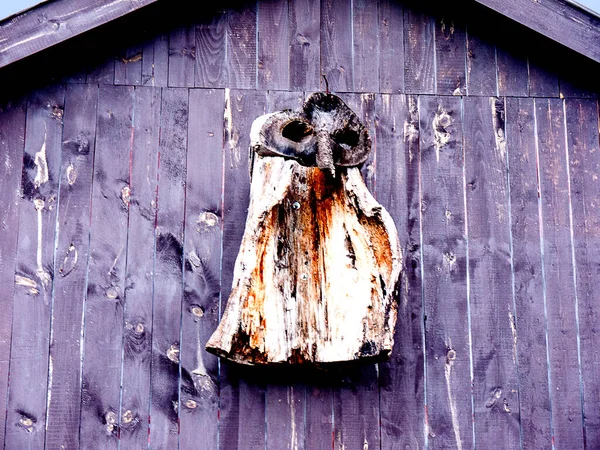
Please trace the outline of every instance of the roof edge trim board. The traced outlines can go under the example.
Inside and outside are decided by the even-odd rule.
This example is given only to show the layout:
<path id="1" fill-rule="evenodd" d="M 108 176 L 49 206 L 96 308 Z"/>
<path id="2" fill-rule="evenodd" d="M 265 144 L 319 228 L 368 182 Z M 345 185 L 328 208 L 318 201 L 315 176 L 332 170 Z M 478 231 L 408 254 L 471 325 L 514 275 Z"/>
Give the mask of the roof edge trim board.
<path id="1" fill-rule="evenodd" d="M 474 0 L 477 2 L 571 49 L 595 61 L 600 63 L 600 18 L 596 17 L 570 3 L 559 0 Z"/>
<path id="2" fill-rule="evenodd" d="M 40 5 L 0 23 L 0 68 L 7 65 L 118 18 L 157 1 L 156 0 L 56 0 Z"/>

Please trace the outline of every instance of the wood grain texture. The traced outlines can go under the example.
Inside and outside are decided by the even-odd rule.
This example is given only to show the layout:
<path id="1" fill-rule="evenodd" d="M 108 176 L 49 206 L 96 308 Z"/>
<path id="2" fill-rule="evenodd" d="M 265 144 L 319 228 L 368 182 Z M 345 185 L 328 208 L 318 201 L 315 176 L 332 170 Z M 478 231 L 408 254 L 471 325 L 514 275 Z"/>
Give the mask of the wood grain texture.
<path id="1" fill-rule="evenodd" d="M 289 13 L 289 2 L 277 2 L 259 1 L 257 8 L 257 29 L 258 37 L 257 62 L 258 88 L 269 90 L 289 90 L 290 80 L 290 70 Z"/>
<path id="2" fill-rule="evenodd" d="M 511 276 L 506 158 L 504 112 L 504 102 L 498 98 L 464 98 L 465 135 L 465 166 L 468 231 L 468 275 L 470 279 L 470 303 L 473 369 L 474 421 L 476 445 L 500 441 L 508 448 L 516 448 L 519 444 L 519 411 L 516 363 L 513 359 L 513 340 L 511 315 L 514 316 L 510 282 Z"/>
<path id="3" fill-rule="evenodd" d="M 141 84 L 145 86 L 166 87 L 168 83 L 168 65 L 169 43 L 169 35 L 160 35 L 143 46 L 142 55 L 142 65 Z"/>
<path id="4" fill-rule="evenodd" d="M 521 439 L 524 448 L 540 448 L 550 446 L 552 441 L 550 396 L 547 357 L 546 326 L 538 196 L 536 143 L 533 100 L 506 98 L 506 144 L 509 168 L 512 246 L 513 288 L 515 315 L 511 320 L 515 328 L 513 338 L 513 354 L 518 366 L 519 400 L 521 431 Z"/>
<path id="5" fill-rule="evenodd" d="M 436 90 L 434 61 L 435 55 L 434 28 L 434 22 L 433 17 L 426 13 L 410 7 L 404 7 L 404 24 L 403 28 L 404 34 L 405 87 L 406 93 L 433 94 Z"/>
<path id="6" fill-rule="evenodd" d="M 257 49 L 256 44 L 257 22 L 257 14 L 256 3 L 238 1 L 235 8 L 228 9 L 227 14 L 227 48 L 226 53 L 227 57 L 228 85 L 231 88 L 246 89 L 254 89 L 257 85 Z"/>
<path id="7" fill-rule="evenodd" d="M 466 39 L 467 51 L 467 64 L 466 73 L 467 93 L 471 96 L 490 96 L 497 95 L 497 74 L 495 40 L 492 34 L 488 29 L 486 23 L 481 23 L 473 18 L 475 16 L 471 14 L 470 19 L 467 23 L 467 35 Z"/>
<path id="8" fill-rule="evenodd" d="M 380 53 L 379 62 L 379 90 L 383 93 L 390 93 L 394 94 L 403 93 L 405 89 L 404 78 L 404 69 L 405 65 L 404 56 L 404 13 L 403 6 L 392 0 L 380 0 L 378 9 L 379 19 L 379 49 Z"/>
<path id="9" fill-rule="evenodd" d="M 0 67 L 4 66 L 103 24 L 155 2 L 157 0 L 114 0 L 107 2 L 100 0 L 67 0 L 59 2 L 49 2 L 27 11 L 9 20 L 0 23 Z"/>
<path id="10" fill-rule="evenodd" d="M 150 377 L 152 332 L 153 278 L 155 249 L 154 238 L 154 229 L 156 221 L 156 195 L 160 122 L 161 92 L 159 88 L 139 87 L 135 89 L 133 138 L 130 165 L 130 190 L 124 194 L 129 207 L 126 283 L 124 310 L 122 389 L 119 427 L 121 448 L 140 448 L 147 444 L 150 408 Z"/>
<path id="11" fill-rule="evenodd" d="M 389 361 L 380 364 L 379 382 L 380 386 L 380 402 L 381 448 L 386 450 L 398 448 L 424 448 L 425 442 L 424 354 L 423 341 L 422 277 L 420 261 L 420 204 L 418 158 L 420 145 L 419 130 L 419 115 L 417 107 L 417 98 L 400 95 L 382 95 L 381 101 L 376 104 L 376 142 L 378 159 L 377 170 L 378 189 L 377 198 L 390 213 L 397 226 L 405 260 L 398 309 L 398 315 L 395 337 L 396 345 Z"/>
<path id="12" fill-rule="evenodd" d="M 81 397 L 81 365 L 84 300 L 86 295 L 87 264 L 89 253 L 90 214 L 98 96 L 98 87 L 93 85 L 67 86 L 62 141 L 62 153 L 58 215 L 58 236 L 54 267 L 54 288 L 52 334 L 50 353 L 53 363 L 53 372 L 48 405 L 46 444 L 47 448 L 80 448 L 79 436 Z"/>
<path id="13" fill-rule="evenodd" d="M 257 91 L 225 90 L 225 123 L 224 187 L 223 212 L 223 251 L 221 285 L 221 312 L 225 307 L 225 303 L 231 291 L 235 261 L 243 234 L 250 188 L 248 161 L 250 127 L 254 119 L 266 112 L 266 94 Z M 232 450 L 242 446 L 249 449 L 263 449 L 265 445 L 265 381 L 252 372 L 243 371 L 238 365 L 222 361 L 221 365 L 220 406 L 220 429 L 229 431 L 220 433 L 219 447 L 225 449 Z"/>
<path id="14" fill-rule="evenodd" d="M 529 90 L 528 95 L 531 97 L 559 97 L 559 84 L 557 67 L 558 63 L 557 59 L 547 56 L 552 54 L 552 43 L 549 41 L 538 36 L 530 36 L 529 39 L 531 43 L 529 47 L 528 61 L 529 73 Z"/>
<path id="15" fill-rule="evenodd" d="M 196 52 L 196 43 L 195 28 L 191 26 L 182 26 L 170 33 L 169 40 L 168 82 L 168 87 L 193 87 L 195 80 Z"/>
<path id="16" fill-rule="evenodd" d="M 502 21 L 500 24 L 506 31 L 503 39 L 499 41 L 496 47 L 497 51 L 496 57 L 497 61 L 497 65 L 498 95 L 505 96 L 515 96 L 526 97 L 529 93 L 529 71 L 527 53 L 527 48 L 522 43 L 529 41 L 530 36 L 525 29 L 514 24 Z"/>
<path id="17" fill-rule="evenodd" d="M 123 329 L 123 307 L 126 284 L 127 227 L 128 215 L 127 193 L 130 189 L 129 167 L 131 150 L 133 99 L 133 87 L 103 86 L 99 89 L 92 197 L 90 243 L 85 310 L 80 439 L 82 448 L 117 448 L 119 431 L 118 427 L 121 377 Z"/>
<path id="18" fill-rule="evenodd" d="M 3 219 L 0 229 L 0 280 L 5 287 L 0 294 L 0 307 L 4 313 L 0 316 L 0 406 L 0 439 L 4 440 L 5 434 L 8 393 L 9 369 L 13 312 L 13 302 L 15 290 L 14 274 L 16 265 L 18 243 L 20 192 L 21 183 L 26 120 L 26 99 L 16 99 L 3 102 L 0 111 L 0 152 L 6 163 L 0 167 L 0 215 Z"/>
<path id="19" fill-rule="evenodd" d="M 466 94 L 466 33 L 464 24 L 456 20 L 454 16 L 450 14 L 444 14 L 444 15 L 436 17 L 435 26 L 436 77 L 438 94 L 462 95 Z"/>
<path id="20" fill-rule="evenodd" d="M 110 85 L 114 84 L 115 68 L 115 59 L 113 55 L 108 55 L 105 59 L 103 63 L 97 65 L 88 71 L 87 76 L 87 84 L 106 84 Z"/>
<path id="21" fill-rule="evenodd" d="M 133 46 L 124 50 L 115 60 L 115 66 L 114 85 L 124 85 L 133 86 L 142 84 L 142 78 L 143 50 L 141 46 Z"/>
<path id="22" fill-rule="evenodd" d="M 315 91 L 320 89 L 321 83 L 320 26 L 320 0 L 293 0 L 289 7 L 289 49 L 290 91 Z"/>
<path id="23" fill-rule="evenodd" d="M 321 74 L 327 77 L 330 91 L 350 92 L 354 90 L 353 38 L 352 27 L 353 23 L 352 10 L 352 2 L 341 0 L 321 0 Z"/>
<path id="24" fill-rule="evenodd" d="M 379 71 L 380 63 L 379 22 L 378 7 L 370 0 L 352 0 L 353 37 L 353 92 L 380 92 L 380 82 Z"/>
<path id="25" fill-rule="evenodd" d="M 184 306 L 182 318 L 181 371 L 192 379 L 194 389 L 181 393 L 182 410 L 180 416 L 181 431 L 180 448 L 186 449 L 204 448 L 208 450 L 218 447 L 219 367 L 218 359 L 205 351 L 206 342 L 217 327 L 221 287 L 222 207 L 223 127 L 224 91 L 220 90 L 190 90 L 187 164 L 184 257 L 185 262 L 184 283 Z"/>
<path id="26" fill-rule="evenodd" d="M 43 447 L 46 429 L 47 386 L 52 377 L 52 363 L 49 359 L 50 322 L 52 313 L 54 253 L 59 186 L 64 98 L 65 92 L 63 84 L 38 91 L 29 96 L 28 104 L 19 213 L 19 237 L 14 281 L 15 287 L 13 313 L 10 374 L 10 389 L 7 407 L 5 447 L 10 448 Z M 30 390 L 30 385 L 42 387 L 34 391 Z"/>
<path id="27" fill-rule="evenodd" d="M 466 281 L 467 272 L 463 182 L 462 111 L 460 99 L 427 97 L 421 97 L 419 102 L 420 124 L 420 151 L 422 238 L 424 299 L 425 329 L 425 341 L 427 348 L 427 369 L 428 387 L 427 394 L 429 445 L 434 448 L 468 448 L 473 446 L 472 417 L 472 399 L 468 394 L 471 385 L 470 372 L 469 312 Z"/>
<path id="28" fill-rule="evenodd" d="M 180 405 L 180 388 L 182 393 L 192 389 L 189 379 L 180 379 L 180 327 L 182 307 L 184 207 L 185 200 L 186 160 L 188 125 L 188 89 L 163 89 L 160 124 L 158 183 L 156 204 L 158 208 L 155 233 L 156 245 L 154 276 L 154 294 L 152 320 L 151 404 L 150 445 L 154 448 L 177 448 L 178 442 Z"/>
<path id="29" fill-rule="evenodd" d="M 594 399 L 600 395 L 600 381 L 597 371 L 593 369 L 600 362 L 599 342 L 596 330 L 598 317 L 597 298 L 597 289 L 599 277 L 597 267 L 600 262 L 599 245 L 600 216 L 598 211 L 597 194 L 599 187 L 598 175 L 600 171 L 599 137 L 597 124 L 589 118 L 599 118 L 598 102 L 594 100 L 566 100 L 565 106 L 570 188 L 572 211 L 572 226 L 576 274 L 576 286 L 578 309 L 583 397 L 583 407 L 585 434 L 585 443 L 589 449 L 597 446 L 600 441 L 600 406 Z"/>
<path id="30" fill-rule="evenodd" d="M 196 51 L 195 86 L 211 88 L 225 87 L 227 83 L 226 59 L 227 13 L 225 10 L 215 12 L 212 16 L 202 17 L 201 22 L 197 24 L 195 29 Z"/>

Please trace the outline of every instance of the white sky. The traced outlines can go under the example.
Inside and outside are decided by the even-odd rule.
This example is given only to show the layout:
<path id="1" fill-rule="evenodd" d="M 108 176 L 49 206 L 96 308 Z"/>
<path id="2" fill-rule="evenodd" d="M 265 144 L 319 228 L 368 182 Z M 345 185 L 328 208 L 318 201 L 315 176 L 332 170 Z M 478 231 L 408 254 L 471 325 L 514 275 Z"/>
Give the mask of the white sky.
<path id="1" fill-rule="evenodd" d="M 600 0 L 574 0 L 578 3 L 600 14 Z"/>
<path id="2" fill-rule="evenodd" d="M 46 0 L 0 0 L 0 20 L 14 14 L 22 11 L 29 8 Z"/>

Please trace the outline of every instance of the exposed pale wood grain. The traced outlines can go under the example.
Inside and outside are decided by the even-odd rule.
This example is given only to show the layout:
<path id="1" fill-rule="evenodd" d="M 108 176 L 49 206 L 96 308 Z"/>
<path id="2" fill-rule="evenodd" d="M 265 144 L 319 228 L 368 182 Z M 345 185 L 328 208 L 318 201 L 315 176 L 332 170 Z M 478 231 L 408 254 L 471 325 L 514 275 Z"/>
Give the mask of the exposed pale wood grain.
<path id="1" fill-rule="evenodd" d="M 380 64 L 379 21 L 378 6 L 371 0 L 353 0 L 352 4 L 353 56 L 353 92 L 379 92 L 380 88 L 380 83 L 379 70 Z"/>
<path id="2" fill-rule="evenodd" d="M 192 378 L 193 389 L 182 391 L 180 420 L 181 426 L 180 449 L 204 448 L 208 450 L 218 448 L 219 366 L 217 357 L 206 352 L 205 347 L 207 340 L 217 327 L 219 316 L 219 306 L 221 287 L 222 205 L 223 129 L 224 91 L 220 90 L 190 90 L 187 166 L 184 258 L 185 264 L 181 356 L 182 373 Z"/>
<path id="3" fill-rule="evenodd" d="M 462 95 L 466 94 L 466 76 L 465 72 L 466 64 L 466 35 L 464 23 L 457 21 L 455 16 L 449 13 L 437 16 L 435 23 L 436 80 L 437 82 L 437 93 L 441 94 Z"/>
<path id="4" fill-rule="evenodd" d="M 186 159 L 188 128 L 188 89 L 167 89 L 163 87 L 160 126 L 158 184 L 156 204 L 158 208 L 155 233 L 156 245 L 152 323 L 151 402 L 150 445 L 154 448 L 170 449 L 178 447 L 179 415 L 181 410 L 180 393 L 192 388 L 189 379 L 180 379 L 180 325 L 182 308 L 184 207 L 185 199 Z"/>
<path id="5" fill-rule="evenodd" d="M 330 91 L 349 92 L 354 91 L 353 42 L 352 26 L 353 22 L 352 11 L 352 3 L 344 0 L 321 0 L 321 74 L 327 77 Z"/>
<path id="6" fill-rule="evenodd" d="M 583 395 L 583 408 L 585 432 L 585 442 L 588 448 L 593 448 L 600 440 L 600 406 L 596 400 L 600 394 L 600 377 L 596 368 L 600 362 L 600 343 L 597 331 L 599 312 L 597 305 L 599 277 L 598 269 L 600 262 L 600 233 L 600 216 L 597 203 L 600 171 L 600 161 L 598 125 L 593 119 L 599 117 L 598 103 L 594 100 L 567 100 L 565 104 L 566 126 L 572 212 L 572 227 L 576 274 L 576 289 L 577 295 Z"/>
<path id="7" fill-rule="evenodd" d="M 463 173 L 463 153 L 462 112 L 460 99 L 427 97 L 421 97 L 419 103 L 420 125 L 420 152 L 422 237 L 423 243 L 423 272 L 426 355 L 428 385 L 427 394 L 429 441 L 430 448 L 469 448 L 473 446 L 472 417 L 472 398 L 468 393 L 471 385 L 470 372 L 469 311 L 466 281 L 467 273 Z"/>
<path id="8" fill-rule="evenodd" d="M 476 446 L 485 446 L 491 442 L 502 442 L 506 448 L 517 448 L 520 440 L 518 390 L 516 364 L 513 358 L 513 336 L 511 327 L 513 311 L 511 280 L 508 203 L 504 113 L 503 100 L 471 97 L 464 100 L 465 171 L 468 231 L 468 275 L 470 279 L 470 301 L 473 366 L 474 417 Z"/>
<path id="9" fill-rule="evenodd" d="M 86 295 L 87 262 L 89 255 L 90 214 L 98 96 L 98 87 L 93 85 L 69 86 L 66 90 L 61 162 L 58 219 L 58 236 L 54 266 L 54 289 L 52 335 L 50 353 L 53 363 L 53 373 L 48 406 L 46 441 L 47 448 L 79 448 L 79 437 L 81 398 L 81 362 L 84 300 Z"/>
<path id="10" fill-rule="evenodd" d="M 13 312 L 10 375 L 10 389 L 7 407 L 5 447 L 10 448 L 39 448 L 44 446 L 47 400 L 47 387 L 52 378 L 52 362 L 49 358 L 50 325 L 52 312 L 54 251 L 59 184 L 65 88 L 62 84 L 37 91 L 29 96 L 28 105 L 19 211 L 19 236 L 16 265 L 13 282 L 15 286 Z M 38 386 L 35 391 L 30 386 Z"/>
<path id="11" fill-rule="evenodd" d="M 380 53 L 379 62 L 379 90 L 383 93 L 393 93 L 395 94 L 404 92 L 404 69 L 405 65 L 404 56 L 404 11 L 402 5 L 392 0 L 380 0 L 378 8 L 379 18 L 379 49 Z"/>
<path id="12" fill-rule="evenodd" d="M 193 87 L 195 79 L 196 53 L 196 43 L 195 28 L 191 26 L 182 26 L 175 30 L 171 31 L 169 38 L 168 84 L 169 87 Z"/>
<path id="13" fill-rule="evenodd" d="M 395 347 L 389 361 L 380 364 L 379 382 L 380 386 L 381 449 L 410 448 L 424 448 L 425 434 L 424 430 L 425 424 L 423 322 L 420 253 L 420 209 L 418 159 L 420 145 L 419 132 L 419 116 L 416 97 L 406 97 L 402 95 L 383 95 L 380 102 L 376 104 L 376 142 L 378 159 L 377 172 L 378 187 L 377 198 L 390 213 L 398 228 L 399 239 L 403 248 L 405 262 L 398 308 L 398 316 L 395 335 Z"/>
<path id="14" fill-rule="evenodd" d="M 279 90 L 289 90 L 290 80 L 290 67 L 289 16 L 289 2 L 277 2 L 259 1 L 257 8 L 258 58 L 257 62 L 258 84 L 258 89 Z"/>
<path id="15" fill-rule="evenodd" d="M 407 93 L 434 94 L 436 89 L 435 80 L 434 55 L 435 51 L 434 32 L 434 20 L 432 16 L 413 7 L 406 6 L 404 9 L 404 24 L 403 29 L 404 33 L 405 89 Z"/>
<path id="16" fill-rule="evenodd" d="M 138 87 L 135 90 L 133 139 L 130 163 L 130 188 L 125 197 L 129 207 L 126 283 L 124 310 L 122 387 L 120 415 L 120 447 L 124 449 L 131 448 L 140 448 L 147 444 L 150 408 L 150 379 L 152 328 L 153 281 L 155 246 L 154 241 L 154 230 L 156 218 L 156 194 L 160 122 L 161 92 L 160 88 Z"/>
<path id="17" fill-rule="evenodd" d="M 320 65 L 321 61 L 320 48 L 320 0 L 293 0 L 289 8 L 289 36 L 290 52 L 289 56 L 290 84 L 290 90 L 299 90 L 314 91 L 318 90 L 321 82 Z"/>
<path id="18" fill-rule="evenodd" d="M 17 99 L 10 101 L 4 101 L 0 108 L 0 152 L 5 162 L 0 168 L 0 215 L 2 219 L 2 225 L 0 229 L 0 281 L 4 287 L 0 292 L 0 307 L 3 313 L 0 317 L 0 437 L 4 441 L 6 421 L 6 408 L 8 396 L 8 380 L 13 314 L 13 303 L 15 288 L 14 277 L 17 255 L 19 224 L 19 202 L 20 193 L 26 119 L 26 99 Z"/>
<path id="19" fill-rule="evenodd" d="M 221 10 L 216 12 L 211 16 L 202 18 L 201 22 L 197 24 L 195 29 L 196 49 L 195 87 L 225 87 L 227 83 L 226 58 L 227 14 L 227 10 Z"/>
<path id="20" fill-rule="evenodd" d="M 247 89 L 254 89 L 257 85 L 257 57 L 256 36 L 257 30 L 256 3 L 246 3 L 238 2 L 235 8 L 228 9 L 227 14 L 227 48 L 226 52 L 227 58 L 228 82 L 227 86 L 232 88 Z"/>

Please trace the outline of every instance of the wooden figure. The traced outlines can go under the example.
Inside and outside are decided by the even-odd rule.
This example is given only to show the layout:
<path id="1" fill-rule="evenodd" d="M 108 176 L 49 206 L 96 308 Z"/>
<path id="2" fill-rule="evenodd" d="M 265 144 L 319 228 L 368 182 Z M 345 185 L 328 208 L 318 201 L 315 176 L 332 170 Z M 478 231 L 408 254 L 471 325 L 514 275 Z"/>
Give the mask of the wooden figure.
<path id="1" fill-rule="evenodd" d="M 245 231 L 235 266 L 232 292 L 218 328 L 207 343 L 207 351 L 243 364 L 296 363 L 327 363 L 386 357 L 392 349 L 397 308 L 396 301 L 402 264 L 402 256 L 395 226 L 389 214 L 372 196 L 365 185 L 358 167 L 367 159 L 371 144 L 367 130 L 358 118 L 340 98 L 328 93 L 315 93 L 310 96 L 299 111 L 288 110 L 262 116 L 256 119 L 251 129 L 251 196 Z"/>

